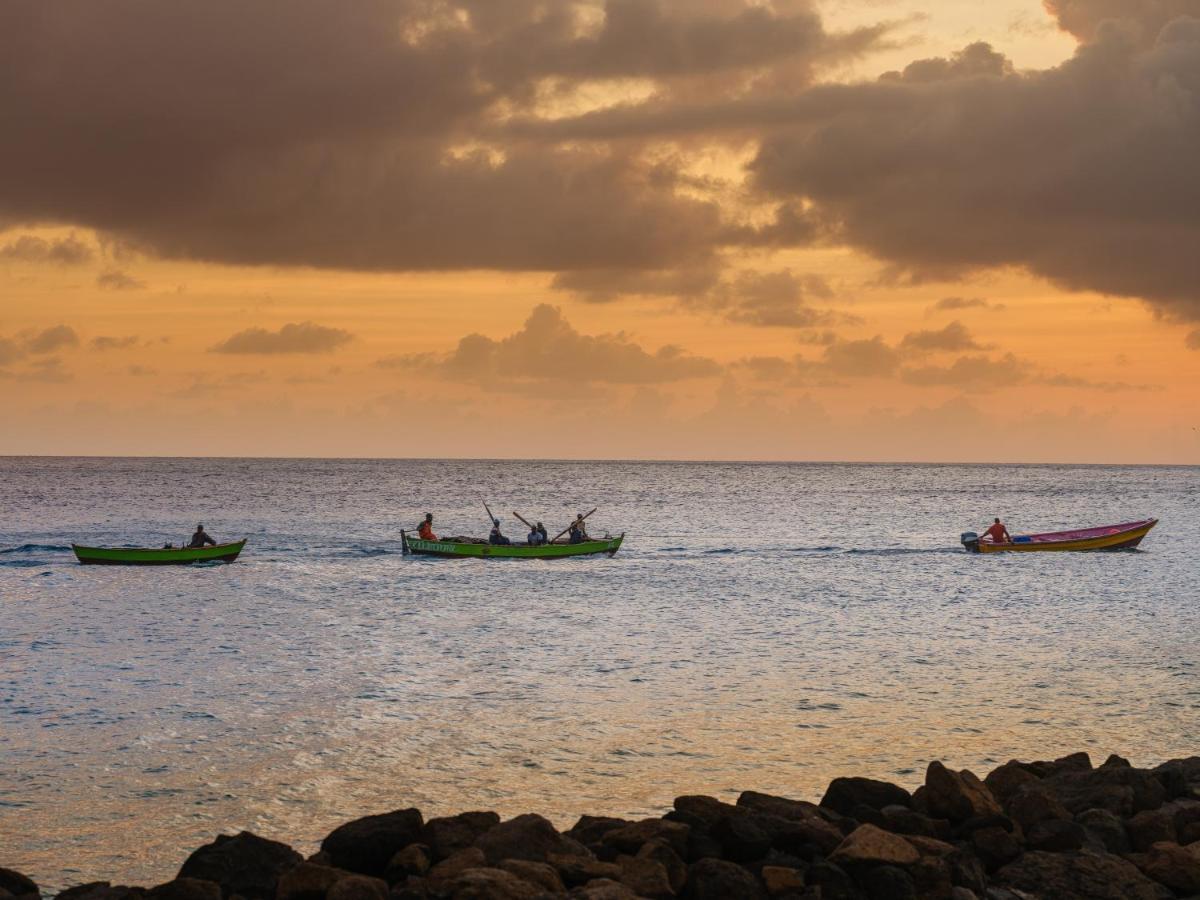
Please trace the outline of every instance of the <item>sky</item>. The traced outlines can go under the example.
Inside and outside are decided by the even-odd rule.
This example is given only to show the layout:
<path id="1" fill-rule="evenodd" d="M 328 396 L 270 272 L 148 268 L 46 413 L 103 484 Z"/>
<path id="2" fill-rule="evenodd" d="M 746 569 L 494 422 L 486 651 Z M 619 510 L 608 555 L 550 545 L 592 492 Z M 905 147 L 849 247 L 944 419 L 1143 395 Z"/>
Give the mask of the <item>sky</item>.
<path id="1" fill-rule="evenodd" d="M 1200 0 L 566 0 L 269 0 L 249 5 L 231 0 L 67 0 L 52 4 L 0 1 L 0 383 L 6 391 L 0 454 L 305 456 L 1200 463 Z"/>

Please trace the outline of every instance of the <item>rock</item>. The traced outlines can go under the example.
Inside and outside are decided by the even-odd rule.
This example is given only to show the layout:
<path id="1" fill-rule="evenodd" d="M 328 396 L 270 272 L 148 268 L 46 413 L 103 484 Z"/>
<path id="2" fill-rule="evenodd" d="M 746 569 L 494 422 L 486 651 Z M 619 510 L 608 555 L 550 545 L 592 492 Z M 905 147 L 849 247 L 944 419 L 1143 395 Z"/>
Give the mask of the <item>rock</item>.
<path id="1" fill-rule="evenodd" d="M 275 900 L 324 900 L 327 891 L 338 880 L 349 875 L 347 871 L 305 861 L 280 876 L 278 880 Z"/>
<path id="2" fill-rule="evenodd" d="M 636 854 L 643 844 L 656 840 L 667 844 L 679 855 L 687 852 L 689 826 L 681 823 L 662 819 L 647 819 L 607 832 L 602 839 L 601 844 L 611 847 L 622 853 Z"/>
<path id="3" fill-rule="evenodd" d="M 563 837 L 548 820 L 537 814 L 524 814 L 496 825 L 479 836 L 473 846 L 483 851 L 489 863 L 494 864 L 506 859 L 520 859 L 545 862 L 549 853 L 564 854 L 586 852 L 578 843 Z"/>
<path id="4" fill-rule="evenodd" d="M 878 810 L 891 805 L 912 806 L 912 797 L 908 791 L 891 783 L 860 777 L 839 777 L 832 781 L 819 805 L 847 816 L 851 815 L 854 808 L 859 804 Z"/>
<path id="5" fill-rule="evenodd" d="M 543 893 L 542 888 L 502 869 L 485 867 L 464 870 L 448 879 L 438 887 L 437 897 L 447 900 L 540 900 Z"/>
<path id="6" fill-rule="evenodd" d="M 651 898 L 651 900 L 668 900 L 675 896 L 666 868 L 657 861 L 648 858 L 623 855 L 616 860 L 621 872 L 619 881 L 640 897 Z"/>
<path id="7" fill-rule="evenodd" d="M 590 848 L 600 843 L 604 835 L 610 831 L 632 824 L 629 820 L 610 817 L 598 817 L 583 815 L 571 829 L 563 834 Z"/>
<path id="8" fill-rule="evenodd" d="M 1089 755 L 1085 752 L 1078 752 L 1058 759 L 1051 762 L 1039 761 L 1027 764 L 1028 768 L 1041 778 L 1047 777 L 1065 772 L 1084 772 L 1091 771 L 1093 767 Z"/>
<path id="9" fill-rule="evenodd" d="M 235 836 L 220 835 L 214 841 L 195 850 L 182 865 L 176 877 L 210 881 L 219 884 L 224 898 L 236 894 L 250 900 L 274 900 L 279 877 L 302 862 L 303 858 L 288 845 L 260 837 L 249 832 L 242 832 Z"/>
<path id="10" fill-rule="evenodd" d="M 414 843 L 397 852 L 390 861 L 385 871 L 384 879 L 390 885 L 414 876 L 420 877 L 426 875 L 430 870 L 433 864 L 433 856 L 431 848 L 423 844 Z"/>
<path id="11" fill-rule="evenodd" d="M 949 900 L 979 900 L 979 896 L 973 891 L 968 888 L 962 887 L 954 887 L 951 892 Z"/>
<path id="12" fill-rule="evenodd" d="M 802 844 L 811 844 L 824 855 L 830 853 L 855 826 L 834 811 L 807 802 L 791 800 L 753 792 L 744 792 L 738 799 L 737 807 L 759 816 L 755 821 L 769 823 L 773 846 L 793 852 Z M 844 832 L 839 825 L 842 821 L 848 826 Z"/>
<path id="13" fill-rule="evenodd" d="M 1131 848 L 1124 826 L 1120 818 L 1110 811 L 1101 809 L 1089 809 L 1077 815 L 1075 820 L 1083 827 L 1087 836 L 1094 842 L 1110 853 L 1121 854 L 1130 852 Z"/>
<path id="14" fill-rule="evenodd" d="M 1173 759 L 1158 766 L 1151 771 L 1160 781 L 1169 799 L 1194 796 L 1200 786 L 1200 757 L 1191 757 L 1184 759 Z"/>
<path id="15" fill-rule="evenodd" d="M 40 890 L 32 880 L 20 873 L 10 869 L 0 867 L 0 891 L 4 891 L 17 900 L 40 900 Z"/>
<path id="16" fill-rule="evenodd" d="M 1007 806 L 1008 815 L 1024 829 L 1028 829 L 1034 825 L 1047 820 L 1070 820 L 1072 815 L 1055 796 L 1039 785 L 1024 787 L 1010 797 Z"/>
<path id="17" fill-rule="evenodd" d="M 1171 896 L 1161 886 L 1145 876 L 1132 864 L 1118 857 L 1081 852 L 1064 854 L 1031 851 L 997 871 L 995 878 L 996 885 L 1028 892 L 1034 897 L 1058 900 L 1165 900 Z"/>
<path id="18" fill-rule="evenodd" d="M 469 847 L 455 853 L 433 866 L 428 873 L 428 878 L 432 881 L 438 881 L 450 879 L 469 869 L 487 867 L 488 861 L 483 850 L 477 847 Z"/>
<path id="19" fill-rule="evenodd" d="M 777 866 L 764 866 L 761 870 L 760 876 L 766 888 L 767 894 L 773 898 L 795 893 L 800 893 L 805 887 L 804 872 L 794 868 Z"/>
<path id="20" fill-rule="evenodd" d="M 863 824 L 847 837 L 831 855 L 830 859 L 840 865 L 894 865 L 903 866 L 913 864 L 920 858 L 920 854 L 914 845 L 901 836 L 892 834 L 869 824 Z"/>
<path id="21" fill-rule="evenodd" d="M 546 862 L 556 869 L 567 887 L 575 887 L 597 879 L 606 879 L 617 881 L 621 873 L 620 867 L 614 863 L 601 861 L 589 856 L 572 853 L 568 854 L 548 853 Z"/>
<path id="22" fill-rule="evenodd" d="M 711 834 L 722 846 L 724 858 L 737 862 L 747 862 L 763 858 L 772 845 L 772 837 L 749 816 L 737 816 L 722 819 L 713 827 Z"/>
<path id="23" fill-rule="evenodd" d="M 1082 826 L 1071 820 L 1050 819 L 1033 825 L 1026 833 L 1026 843 L 1029 849 L 1056 852 L 1067 852 L 1081 849 L 1086 840 L 1086 834 Z"/>
<path id="24" fill-rule="evenodd" d="M 1022 851 L 1022 847 L 1011 834 L 999 826 L 976 830 L 971 837 L 972 846 L 987 870 L 992 872 L 1015 859 Z"/>
<path id="25" fill-rule="evenodd" d="M 690 866 L 687 879 L 682 896 L 687 900 L 728 900 L 735 897 L 741 900 L 765 900 L 766 895 L 758 880 L 742 867 L 727 861 L 716 859 L 704 859 Z"/>
<path id="26" fill-rule="evenodd" d="M 904 806 L 890 805 L 880 811 L 881 826 L 886 830 L 901 834 L 935 837 L 949 833 L 949 823 L 945 820 L 936 820 Z"/>
<path id="27" fill-rule="evenodd" d="M 902 869 L 887 864 L 869 870 L 860 878 L 860 882 L 870 900 L 915 900 L 918 896 L 916 887 L 910 875 Z"/>
<path id="28" fill-rule="evenodd" d="M 1043 779 L 1042 786 L 1052 793 L 1073 815 L 1091 808 L 1106 809 L 1126 819 L 1143 810 L 1156 809 L 1165 802 L 1166 792 L 1158 778 L 1144 770 L 1122 767 L 1109 767 L 1086 771 L 1069 770 Z"/>
<path id="29" fill-rule="evenodd" d="M 639 858 L 652 860 L 662 865 L 667 874 L 672 890 L 677 894 L 682 888 L 687 878 L 687 866 L 676 852 L 667 844 L 661 841 L 655 840 L 642 845 L 637 854 Z"/>
<path id="30" fill-rule="evenodd" d="M 1131 845 L 1135 851 L 1142 852 L 1148 851 L 1152 845 L 1162 842 L 1176 843 L 1178 837 L 1175 825 L 1175 809 L 1165 806 L 1155 810 L 1144 810 L 1136 814 L 1125 822 L 1125 829 Z"/>
<path id="31" fill-rule="evenodd" d="M 581 900 L 639 900 L 636 894 L 624 885 L 610 879 L 597 879 L 583 886 L 573 889 L 569 896 Z"/>
<path id="32" fill-rule="evenodd" d="M 435 862 L 443 860 L 455 853 L 473 845 L 482 834 L 500 823 L 500 818 L 495 812 L 481 811 L 473 811 L 459 814 L 454 816 L 433 818 L 424 823 L 419 840 L 430 848 Z"/>
<path id="33" fill-rule="evenodd" d="M 1187 895 L 1200 893 L 1200 858 L 1174 843 L 1163 842 L 1154 844 L 1145 855 L 1144 861 L 1140 866 L 1145 875 L 1181 894 Z"/>
<path id="34" fill-rule="evenodd" d="M 817 889 L 820 900 L 858 900 L 863 896 L 848 874 L 842 868 L 831 862 L 823 861 L 810 866 L 805 873 L 805 878 L 808 885 Z"/>
<path id="35" fill-rule="evenodd" d="M 334 883 L 329 889 L 326 895 L 326 900 L 387 900 L 389 892 L 389 887 L 384 879 L 356 874 L 349 874 Z"/>
<path id="36" fill-rule="evenodd" d="M 1039 782 L 1040 778 L 1028 769 L 1025 764 L 1012 760 L 992 771 L 984 779 L 984 783 L 992 793 L 1003 805 L 1007 806 L 1008 798 L 1016 794 L 1020 789 Z"/>
<path id="37" fill-rule="evenodd" d="M 566 889 L 564 884 L 557 871 L 550 864 L 523 860 L 505 860 L 499 864 L 498 868 L 508 872 L 532 884 L 537 885 L 548 891 L 556 893 L 565 893 Z"/>
<path id="38" fill-rule="evenodd" d="M 216 882 L 191 878 L 177 878 L 172 881 L 159 885 L 147 891 L 145 896 L 154 900 L 221 900 L 221 888 Z"/>
<path id="39" fill-rule="evenodd" d="M 926 799 L 930 813 L 957 823 L 976 816 L 1003 815 L 1003 810 L 988 788 L 970 771 L 953 772 L 938 761 L 933 761 L 928 766 L 925 779 Z"/>
<path id="40" fill-rule="evenodd" d="M 114 886 L 108 881 L 87 883 L 70 888 L 58 894 L 56 898 L 66 898 L 66 900 L 140 900 L 144 899 L 145 892 L 144 888 L 119 885 Z"/>
<path id="41" fill-rule="evenodd" d="M 381 877 L 385 874 L 388 864 L 397 852 L 410 844 L 420 842 L 424 822 L 420 810 L 410 808 L 377 815 L 371 815 L 343 824 L 324 838 L 320 849 L 328 854 L 333 865 L 351 872 Z"/>

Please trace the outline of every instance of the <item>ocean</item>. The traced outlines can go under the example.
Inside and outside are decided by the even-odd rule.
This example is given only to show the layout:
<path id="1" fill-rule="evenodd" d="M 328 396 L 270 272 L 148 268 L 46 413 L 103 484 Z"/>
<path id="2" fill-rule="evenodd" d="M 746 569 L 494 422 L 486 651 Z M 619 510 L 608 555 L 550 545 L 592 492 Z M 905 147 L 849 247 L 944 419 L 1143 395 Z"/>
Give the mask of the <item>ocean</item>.
<path id="1" fill-rule="evenodd" d="M 171 878 L 189 851 L 219 833 L 248 829 L 310 852 L 333 826 L 360 815 L 416 805 L 429 816 L 471 809 L 544 813 L 566 828 L 582 813 L 634 816 L 661 813 L 679 793 L 709 793 L 728 800 L 746 788 L 816 801 L 834 775 L 864 775 L 916 786 L 931 758 L 981 773 L 1010 758 L 1046 758 L 1084 749 L 1098 762 L 1115 751 L 1142 765 L 1197 752 L 1200 725 L 1200 557 L 1194 552 L 1200 467 L 1133 467 L 212 459 L 1 458 L 0 471 L 0 862 L 53 889 L 92 880 L 151 885 Z M 520 537 L 514 510 L 555 530 L 596 505 L 591 532 L 627 535 L 617 556 L 539 562 L 434 560 L 401 556 L 400 532 L 431 510 L 439 534 L 486 534 L 485 500 Z M 998 514 L 1018 533 L 1160 517 L 1139 552 L 968 556 L 957 542 L 962 530 L 981 530 Z M 161 569 L 78 566 L 69 543 L 160 545 L 185 540 L 198 521 L 218 540 L 249 537 L 237 563 Z"/>

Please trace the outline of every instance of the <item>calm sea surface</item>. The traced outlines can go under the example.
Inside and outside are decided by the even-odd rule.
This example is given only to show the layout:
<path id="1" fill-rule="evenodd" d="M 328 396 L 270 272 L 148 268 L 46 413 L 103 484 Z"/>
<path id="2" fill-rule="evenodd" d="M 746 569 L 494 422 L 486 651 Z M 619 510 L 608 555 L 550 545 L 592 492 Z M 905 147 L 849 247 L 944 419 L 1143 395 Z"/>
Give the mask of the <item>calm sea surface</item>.
<path id="1" fill-rule="evenodd" d="M 1197 468 L 903 466 L 355 461 L 26 459 L 0 459 L 0 861 L 53 888 L 95 879 L 152 884 L 171 877 L 188 851 L 221 832 L 248 828 L 308 850 L 333 826 L 353 816 L 416 804 L 429 815 L 488 807 L 507 815 L 536 809 L 567 827 L 579 813 L 634 815 L 660 812 L 681 792 L 731 796 L 749 788 L 816 800 L 835 774 L 866 774 L 914 786 L 931 757 L 982 771 L 1011 757 L 1044 758 L 1067 751 L 1119 752 L 1142 764 L 1200 751 L 1200 572 Z M 598 504 L 591 531 L 629 535 L 617 557 L 533 563 L 423 560 L 401 556 L 398 531 L 433 510 L 440 533 L 485 533 L 484 498 L 521 534 L 511 509 L 555 527 Z M 969 556 L 956 543 L 960 531 L 984 526 L 997 513 L 1015 532 L 1126 521 L 1153 515 L 1163 520 L 1137 553 Z M 69 542 L 156 544 L 186 538 L 198 520 L 218 539 L 250 537 L 237 564 L 173 569 L 80 567 Z"/>

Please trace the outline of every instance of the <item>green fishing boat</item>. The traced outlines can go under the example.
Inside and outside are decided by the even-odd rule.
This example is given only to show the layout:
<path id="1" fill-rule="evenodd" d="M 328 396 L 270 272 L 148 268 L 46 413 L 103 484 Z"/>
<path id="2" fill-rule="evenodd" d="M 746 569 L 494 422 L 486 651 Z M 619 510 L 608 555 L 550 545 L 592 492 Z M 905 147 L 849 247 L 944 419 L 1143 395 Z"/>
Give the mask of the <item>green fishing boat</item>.
<path id="1" fill-rule="evenodd" d="M 505 545 L 495 545 L 482 541 L 472 541 L 460 539 L 430 541 L 412 537 L 401 531 L 402 543 L 405 553 L 451 558 L 484 558 L 551 559 L 600 554 L 614 555 L 622 544 L 624 533 L 616 537 L 599 540 L 589 540 L 578 543 L 553 543 L 534 545 L 516 543 Z"/>
<path id="2" fill-rule="evenodd" d="M 197 548 L 178 548 L 88 547 L 72 544 L 72 548 L 80 563 L 99 565 L 185 565 L 200 562 L 234 562 L 247 542 L 244 538 L 240 541 Z"/>

